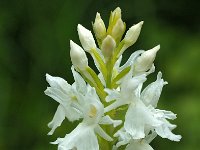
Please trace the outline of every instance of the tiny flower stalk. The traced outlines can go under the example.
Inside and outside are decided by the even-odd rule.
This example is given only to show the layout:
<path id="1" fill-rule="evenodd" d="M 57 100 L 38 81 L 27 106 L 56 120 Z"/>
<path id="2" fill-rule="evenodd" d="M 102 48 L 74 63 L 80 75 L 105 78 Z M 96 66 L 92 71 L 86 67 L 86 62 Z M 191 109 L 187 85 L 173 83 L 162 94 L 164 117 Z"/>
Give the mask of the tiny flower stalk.
<path id="1" fill-rule="evenodd" d="M 72 131 L 62 138 L 58 138 L 55 142 L 50 143 L 58 145 L 58 150 L 111 150 L 153 150 L 150 144 L 153 139 L 157 136 L 168 139 L 172 141 L 180 141 L 181 135 L 175 135 L 172 131 L 176 126 L 168 121 L 173 120 L 177 117 L 173 112 L 158 109 L 157 104 L 164 86 L 168 83 L 162 77 L 162 73 L 158 71 L 156 80 L 145 87 L 144 86 L 149 74 L 155 71 L 154 61 L 157 53 L 161 46 L 159 45 L 147 51 L 141 50 L 133 52 L 125 63 L 121 66 L 122 56 L 125 51 L 137 41 L 143 24 L 143 21 L 129 28 L 125 35 L 124 39 L 121 39 L 125 31 L 125 24 L 122 20 L 121 15 L 121 10 L 118 6 L 110 15 L 109 24 L 107 31 L 103 20 L 97 12 L 93 28 L 98 45 L 97 47 L 91 31 L 79 24 L 77 28 L 81 46 L 70 40 L 70 55 L 72 63 L 71 69 L 75 82 L 71 85 L 66 81 L 60 77 L 56 77 L 46 74 L 46 79 L 50 86 L 45 90 L 45 94 L 51 97 L 59 104 L 52 120 L 47 126 L 51 129 L 48 135 L 52 135 L 65 119 L 72 121 L 78 121 L 79 123 Z M 86 53 L 87 52 L 91 55 L 97 68 L 98 72 L 95 72 L 90 66 Z"/>

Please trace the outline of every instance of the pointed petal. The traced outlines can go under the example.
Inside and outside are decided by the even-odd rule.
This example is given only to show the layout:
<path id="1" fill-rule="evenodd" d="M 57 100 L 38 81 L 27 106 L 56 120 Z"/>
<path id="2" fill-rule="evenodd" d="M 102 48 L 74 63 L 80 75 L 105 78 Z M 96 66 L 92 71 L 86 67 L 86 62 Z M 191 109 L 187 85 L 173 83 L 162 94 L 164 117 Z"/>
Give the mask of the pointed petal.
<path id="1" fill-rule="evenodd" d="M 155 108 L 156 107 L 162 91 L 163 86 L 167 84 L 167 82 L 165 82 L 162 78 L 162 74 L 160 71 L 157 76 L 157 80 L 154 82 L 148 85 L 143 91 L 141 95 L 141 99 L 142 99 L 146 106 L 151 105 Z"/>
<path id="2" fill-rule="evenodd" d="M 69 101 L 69 99 L 70 99 L 68 95 L 64 93 L 60 90 L 56 88 L 48 87 L 47 88 L 44 92 L 45 94 L 52 98 L 59 103 L 64 105 L 64 103 Z"/>
<path id="3" fill-rule="evenodd" d="M 105 100 L 107 101 L 105 102 L 110 102 L 114 100 L 120 99 L 120 95 L 119 91 L 118 91 L 114 89 L 113 90 L 109 89 L 108 90 L 107 88 L 103 90 L 108 94 Z"/>
<path id="4" fill-rule="evenodd" d="M 46 79 L 50 86 L 54 88 L 56 88 L 64 92 L 65 92 L 69 91 L 71 87 L 68 83 L 68 82 L 63 79 L 59 77 L 54 77 L 48 74 L 46 74 Z"/>
<path id="5" fill-rule="evenodd" d="M 127 103 L 121 100 L 117 100 L 108 106 L 104 108 L 104 113 L 108 112 L 117 108 L 123 105 L 127 104 Z"/>
<path id="6" fill-rule="evenodd" d="M 172 133 L 170 129 L 166 126 L 162 125 L 164 126 L 157 127 L 155 130 L 157 134 L 163 138 L 167 138 L 172 141 L 178 141 L 176 142 L 180 141 L 181 137 L 182 139 L 181 135 L 176 135 Z"/>
<path id="7" fill-rule="evenodd" d="M 63 106 L 61 105 L 59 105 L 55 114 L 52 121 L 48 124 L 48 127 L 52 129 L 51 130 L 48 134 L 48 135 L 52 135 L 57 127 L 59 127 L 65 118 L 65 111 Z"/>
<path id="8" fill-rule="evenodd" d="M 85 95 L 87 91 L 87 87 L 85 81 L 84 80 L 79 73 L 75 71 L 73 65 L 72 68 L 71 68 L 75 82 L 76 88 L 76 90 L 82 94 L 84 94 Z"/>
<path id="9" fill-rule="evenodd" d="M 122 121 L 120 120 L 114 120 L 111 118 L 109 118 L 111 117 L 107 115 L 103 117 L 102 118 L 99 123 L 100 124 L 113 124 L 114 127 L 116 127 L 122 123 Z"/>

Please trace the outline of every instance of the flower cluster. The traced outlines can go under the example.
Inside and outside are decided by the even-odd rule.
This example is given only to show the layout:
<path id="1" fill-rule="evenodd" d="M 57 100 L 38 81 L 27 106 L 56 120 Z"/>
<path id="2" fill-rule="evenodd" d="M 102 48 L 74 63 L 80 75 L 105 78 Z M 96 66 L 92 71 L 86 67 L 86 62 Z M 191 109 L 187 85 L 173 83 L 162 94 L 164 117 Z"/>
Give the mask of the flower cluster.
<path id="1" fill-rule="evenodd" d="M 72 122 L 76 120 L 80 120 L 79 125 L 72 131 L 63 138 L 59 138 L 51 144 L 58 144 L 58 150 L 88 150 L 111 149 L 116 150 L 122 148 L 126 150 L 150 150 L 154 149 L 148 144 L 158 135 L 173 141 L 179 141 L 182 136 L 173 134 L 172 130 L 177 126 L 172 124 L 168 120 L 176 119 L 176 115 L 170 111 L 161 110 L 156 108 L 163 86 L 168 83 L 162 79 L 162 73 L 158 72 L 156 81 L 143 88 L 143 83 L 147 80 L 147 76 L 155 71 L 154 60 L 160 47 L 159 45 L 147 51 L 142 50 L 136 51 L 132 54 L 125 64 L 121 65 L 122 55 L 126 49 L 133 45 L 137 40 L 144 22 L 142 21 L 134 25 L 124 34 L 126 27 L 125 23 L 122 21 L 120 8 L 116 8 L 110 15 L 108 28 L 106 28 L 104 22 L 98 12 L 93 25 L 94 34 L 95 32 L 96 42 L 91 31 L 79 24 L 77 28 L 80 41 L 82 46 L 78 45 L 71 40 L 70 43 L 70 53 L 72 64 L 71 68 L 75 82 L 71 85 L 66 81 L 59 77 L 54 77 L 47 74 L 46 79 L 50 86 L 45 90 L 45 94 L 57 101 L 59 105 L 53 119 L 48 125 L 51 130 L 48 134 L 52 135 L 56 128 L 60 126 L 65 118 Z M 97 73 L 89 67 L 86 52 L 91 55 L 99 72 Z"/>

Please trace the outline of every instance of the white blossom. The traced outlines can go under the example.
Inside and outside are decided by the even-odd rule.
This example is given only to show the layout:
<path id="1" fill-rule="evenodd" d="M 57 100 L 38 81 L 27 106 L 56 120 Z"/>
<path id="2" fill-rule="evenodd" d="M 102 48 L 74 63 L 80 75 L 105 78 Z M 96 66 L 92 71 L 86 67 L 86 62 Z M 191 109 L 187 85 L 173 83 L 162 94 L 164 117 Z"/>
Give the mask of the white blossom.
<path id="1" fill-rule="evenodd" d="M 63 138 L 59 138 L 54 142 L 51 143 L 54 144 L 58 144 L 58 149 L 61 150 L 70 150 L 74 148 L 78 149 L 79 150 L 99 150 L 99 147 L 97 138 L 97 134 L 101 137 L 108 141 L 112 141 L 113 140 L 100 126 L 100 124 L 112 124 L 115 126 L 119 125 L 122 121 L 115 121 L 113 120 L 109 117 L 103 116 L 103 106 L 101 102 L 99 100 L 94 89 L 90 88 L 88 93 L 87 93 L 85 97 L 82 97 L 81 103 L 80 107 L 75 107 L 81 111 L 83 115 L 83 120 L 72 132 L 68 134 Z"/>

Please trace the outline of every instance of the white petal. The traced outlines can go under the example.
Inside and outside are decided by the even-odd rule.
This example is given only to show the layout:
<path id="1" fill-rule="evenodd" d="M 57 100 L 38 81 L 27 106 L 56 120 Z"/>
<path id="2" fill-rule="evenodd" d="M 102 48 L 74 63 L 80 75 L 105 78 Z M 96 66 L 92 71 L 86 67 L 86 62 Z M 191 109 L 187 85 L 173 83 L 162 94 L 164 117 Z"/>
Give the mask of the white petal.
<path id="1" fill-rule="evenodd" d="M 61 92 L 60 90 L 49 87 L 48 87 L 46 91 L 45 90 L 45 94 L 49 96 L 58 102 L 63 106 L 65 110 L 66 116 L 67 117 L 69 121 L 74 121 L 79 119 L 80 117 L 80 112 L 79 112 L 75 109 L 72 107 L 71 106 L 72 103 L 77 103 L 70 100 L 72 99 L 67 95 Z"/>
<path id="2" fill-rule="evenodd" d="M 65 114 L 67 119 L 72 122 L 76 120 L 80 120 L 78 119 L 82 118 L 82 113 L 78 110 L 73 107 L 69 106 L 67 107 L 65 107 Z"/>
<path id="3" fill-rule="evenodd" d="M 69 91 L 71 87 L 68 83 L 68 82 L 63 79 L 59 77 L 54 77 L 48 74 L 46 74 L 46 79 L 50 86 L 54 88 L 56 88 L 64 92 L 65 92 Z"/>
<path id="4" fill-rule="evenodd" d="M 163 125 L 164 126 L 157 127 L 155 130 L 157 134 L 163 138 L 168 138 L 169 140 L 176 141 L 180 141 L 181 137 L 180 135 L 176 135 L 171 132 L 171 131 L 167 126 Z"/>
<path id="5" fill-rule="evenodd" d="M 69 134 L 68 134 L 63 138 L 59 138 L 54 142 L 51 144 L 58 144 L 58 150 L 70 150 L 74 148 L 78 150 L 99 150 L 99 147 L 97 138 L 92 127 L 93 126 L 87 126 L 81 123 Z"/>
<path id="6" fill-rule="evenodd" d="M 153 112 L 155 117 L 163 123 L 161 125 L 156 127 L 155 130 L 157 134 L 163 138 L 167 138 L 173 141 L 180 141 L 181 137 L 182 136 L 173 134 L 171 130 L 172 130 L 177 127 L 176 126 L 176 125 L 171 124 L 167 119 L 172 119 L 172 120 L 176 118 L 176 115 L 173 113 L 169 111 L 161 110 L 157 109 L 153 109 L 151 110 L 155 112 Z"/>
<path id="7" fill-rule="evenodd" d="M 119 69 L 122 59 L 122 55 L 121 55 L 116 62 L 114 67 L 118 72 L 119 70 Z"/>
<path id="8" fill-rule="evenodd" d="M 130 134 L 127 133 L 124 129 L 125 128 L 121 128 L 121 129 L 117 131 L 114 135 L 114 137 L 118 137 L 118 144 L 117 142 L 116 147 L 120 147 L 120 146 L 128 144 L 130 142 L 131 138 Z"/>
<path id="9" fill-rule="evenodd" d="M 134 138 L 132 139 L 140 139 L 145 137 L 145 132 L 144 130 L 146 125 L 148 125 L 154 127 L 158 126 L 162 123 L 153 117 L 153 113 L 150 112 L 147 107 L 146 108 L 142 102 L 137 102 L 135 105 L 133 104 L 130 105 L 126 114 L 125 118 L 124 127 L 127 132 Z"/>
<path id="10" fill-rule="evenodd" d="M 87 91 L 87 87 L 85 81 L 84 80 L 79 73 L 74 70 L 74 67 L 71 68 L 74 78 L 76 87 L 76 90 L 82 94 L 84 94 L 85 95 Z"/>
<path id="11" fill-rule="evenodd" d="M 160 71 L 157 76 L 157 80 L 154 82 L 148 85 L 143 91 L 141 95 L 141 99 L 142 99 L 146 106 L 151 105 L 154 107 L 156 107 L 162 91 L 163 86 L 167 84 L 167 82 L 166 82 L 162 79 L 162 75 Z"/>
<path id="12" fill-rule="evenodd" d="M 135 95 L 135 94 L 134 90 L 135 92 L 137 88 L 141 86 L 139 85 L 141 85 L 147 80 L 146 75 L 143 74 L 143 75 L 133 77 L 133 78 L 127 80 L 121 84 L 121 92 L 126 98 L 128 94 L 129 95 L 133 95 L 131 96 Z"/>
<path id="13" fill-rule="evenodd" d="M 121 100 L 117 100 L 108 106 L 104 108 L 104 113 L 108 112 L 117 108 L 123 105 L 126 105 L 128 103 L 125 101 Z"/>
<path id="14" fill-rule="evenodd" d="M 65 105 L 66 102 L 69 102 L 70 98 L 67 94 L 64 93 L 60 90 L 56 88 L 48 87 L 47 88 L 44 92 L 44 93 L 52 98 L 59 103 Z"/>
<path id="15" fill-rule="evenodd" d="M 141 141 L 136 140 L 135 142 L 135 140 L 133 141 L 127 146 L 125 150 L 153 150 L 153 148 L 147 143 L 143 140 Z"/>
<path id="16" fill-rule="evenodd" d="M 48 124 L 48 127 L 53 129 L 51 129 L 51 130 L 48 134 L 48 135 L 52 135 L 57 127 L 59 127 L 65 118 L 65 111 L 63 106 L 61 105 L 59 105 L 55 114 L 52 121 Z"/>
<path id="17" fill-rule="evenodd" d="M 105 100 L 107 101 L 105 102 L 111 102 L 112 101 L 120 98 L 120 94 L 119 91 L 115 90 L 116 89 L 110 90 L 112 89 L 104 89 L 104 91 L 108 94 Z"/>
<path id="18" fill-rule="evenodd" d="M 161 110 L 156 109 L 155 111 L 155 115 L 157 118 L 158 119 L 163 122 L 162 123 L 160 126 L 159 126 L 155 128 L 156 133 L 163 138 L 167 138 L 173 141 L 180 141 L 181 137 L 180 135 L 176 135 L 172 133 L 172 131 L 175 127 L 176 129 L 176 125 L 172 124 L 168 121 L 166 120 L 168 119 L 172 119 L 172 120 L 176 118 L 176 115 L 173 113 L 169 111 Z"/>
<path id="19" fill-rule="evenodd" d="M 102 84 L 106 87 L 106 84 L 102 73 L 100 72 L 98 75 L 99 78 Z"/>
<path id="20" fill-rule="evenodd" d="M 122 123 L 122 121 L 120 120 L 114 120 L 111 118 L 109 118 L 111 117 L 107 115 L 103 117 L 102 118 L 99 123 L 100 124 L 113 124 L 114 127 L 116 127 Z"/>
<path id="21" fill-rule="evenodd" d="M 121 71 L 129 66 L 132 66 L 134 64 L 137 57 L 145 51 L 143 50 L 139 50 L 137 51 L 132 54 L 131 55 L 125 64 L 119 68 L 119 72 L 121 72 Z"/>

